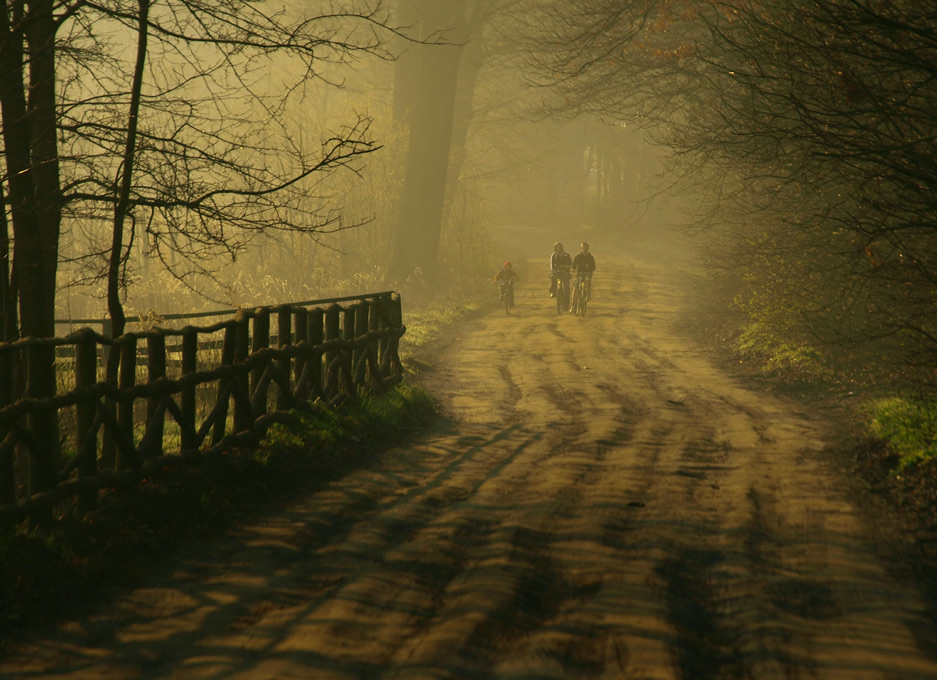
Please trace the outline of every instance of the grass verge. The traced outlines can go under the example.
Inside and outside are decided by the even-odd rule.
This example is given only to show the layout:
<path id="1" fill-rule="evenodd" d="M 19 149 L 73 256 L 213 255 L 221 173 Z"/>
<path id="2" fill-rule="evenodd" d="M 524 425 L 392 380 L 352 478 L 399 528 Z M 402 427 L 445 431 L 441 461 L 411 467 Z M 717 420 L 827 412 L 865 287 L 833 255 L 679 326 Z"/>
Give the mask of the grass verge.
<path id="1" fill-rule="evenodd" d="M 894 397 L 874 402 L 870 410 L 869 429 L 872 435 L 881 440 L 886 447 L 897 456 L 897 470 L 903 470 L 912 465 L 937 458 L 937 403 L 926 401 Z"/>
<path id="2" fill-rule="evenodd" d="M 107 596 L 111 589 L 132 586 L 152 567 L 192 541 L 202 541 L 224 531 L 238 519 L 265 506 L 288 502 L 316 490 L 358 467 L 381 450 L 401 442 L 433 421 L 437 413 L 430 397 L 420 389 L 404 383 L 383 394 L 349 399 L 336 409 L 319 402 L 291 413 L 291 422 L 273 426 L 258 449 L 234 450 L 190 464 L 169 465 L 145 480 L 140 486 L 105 494 L 96 510 L 82 517 L 66 516 L 48 527 L 11 529 L 0 535 L 0 640 L 4 629 L 36 627 Z"/>
<path id="3" fill-rule="evenodd" d="M 401 340 L 402 350 L 411 351 L 422 348 L 438 340 L 445 329 L 455 322 L 483 310 L 486 299 L 480 297 L 476 299 L 471 299 L 456 305 L 449 305 L 429 306 L 425 308 L 409 312 L 406 325 L 408 330 Z"/>
<path id="4" fill-rule="evenodd" d="M 498 298 L 486 297 L 480 292 L 462 299 L 457 303 L 445 301 L 430 305 L 408 312 L 406 324 L 407 332 L 401 339 L 401 354 L 404 368 L 407 373 L 415 375 L 431 370 L 433 348 L 438 347 L 446 331 L 458 322 L 485 313 Z"/>

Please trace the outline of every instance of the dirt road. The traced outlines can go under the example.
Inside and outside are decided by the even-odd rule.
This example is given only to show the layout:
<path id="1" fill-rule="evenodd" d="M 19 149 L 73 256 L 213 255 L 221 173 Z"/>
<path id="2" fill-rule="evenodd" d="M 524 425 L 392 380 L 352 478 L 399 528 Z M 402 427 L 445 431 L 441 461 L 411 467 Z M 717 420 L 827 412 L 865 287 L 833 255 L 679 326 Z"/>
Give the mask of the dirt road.
<path id="1" fill-rule="evenodd" d="M 670 325 L 684 300 L 654 264 L 604 259 L 587 319 L 557 314 L 547 297 L 542 272 L 521 279 L 514 316 L 496 310 L 463 325 L 423 379 L 450 416 L 444 425 L 407 449 L 395 449 L 295 506 L 253 521 L 159 573 L 113 608 L 67 625 L 0 662 L 0 677 L 12 679 L 368 679 L 531 678 L 919 680 L 937 678 L 937 637 L 918 590 L 880 560 L 850 487 L 824 460 L 823 421 L 737 384 Z"/>

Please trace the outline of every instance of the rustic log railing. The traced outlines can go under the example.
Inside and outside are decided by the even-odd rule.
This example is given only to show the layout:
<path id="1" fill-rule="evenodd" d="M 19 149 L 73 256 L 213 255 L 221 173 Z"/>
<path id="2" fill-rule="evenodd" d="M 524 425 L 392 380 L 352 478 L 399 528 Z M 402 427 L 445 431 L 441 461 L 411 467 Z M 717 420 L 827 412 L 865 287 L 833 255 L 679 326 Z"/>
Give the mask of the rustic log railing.
<path id="1" fill-rule="evenodd" d="M 85 327 L 62 338 L 28 338 L 0 345 L 0 525 L 21 522 L 28 517 L 45 515 L 67 500 L 81 512 L 94 508 L 101 490 L 135 483 L 157 466 L 259 441 L 270 425 L 285 418 L 286 412 L 301 402 L 317 400 L 334 401 L 362 390 L 380 390 L 400 380 L 402 373 L 397 344 L 404 331 L 399 294 L 385 293 L 339 300 L 352 304 L 309 307 L 302 303 L 237 311 L 235 316 L 209 326 L 132 332 L 113 339 Z M 58 388 L 56 394 L 30 394 L 13 401 L 10 380 L 15 358 L 28 374 L 30 363 L 48 355 L 50 346 L 57 351 Z M 58 423 L 58 438 L 29 429 L 34 414 L 54 413 Z M 120 352 L 119 371 L 115 381 L 105 379 L 104 359 L 108 351 Z M 270 337 L 271 316 L 275 317 L 276 336 Z M 43 442 L 58 441 L 53 451 Z"/>

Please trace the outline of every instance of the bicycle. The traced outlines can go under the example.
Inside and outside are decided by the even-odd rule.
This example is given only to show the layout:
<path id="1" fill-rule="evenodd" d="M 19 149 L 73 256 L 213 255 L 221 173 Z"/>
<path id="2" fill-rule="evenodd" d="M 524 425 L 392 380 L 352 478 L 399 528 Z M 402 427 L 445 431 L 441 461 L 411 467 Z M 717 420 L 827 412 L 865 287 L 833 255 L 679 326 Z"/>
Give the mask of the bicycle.
<path id="1" fill-rule="evenodd" d="M 577 276 L 576 286 L 573 292 L 573 301 L 572 306 L 573 310 L 577 316 L 585 316 L 587 303 L 591 298 L 591 273 L 587 272 L 579 272 Z"/>
<path id="2" fill-rule="evenodd" d="M 499 282 L 499 300 L 504 304 L 505 313 L 509 315 L 514 304 L 513 279 L 508 279 Z"/>
<path id="3" fill-rule="evenodd" d="M 557 313 L 559 314 L 569 310 L 570 297 L 569 286 L 569 282 L 570 276 L 568 272 L 557 272 L 557 288 L 556 293 Z"/>

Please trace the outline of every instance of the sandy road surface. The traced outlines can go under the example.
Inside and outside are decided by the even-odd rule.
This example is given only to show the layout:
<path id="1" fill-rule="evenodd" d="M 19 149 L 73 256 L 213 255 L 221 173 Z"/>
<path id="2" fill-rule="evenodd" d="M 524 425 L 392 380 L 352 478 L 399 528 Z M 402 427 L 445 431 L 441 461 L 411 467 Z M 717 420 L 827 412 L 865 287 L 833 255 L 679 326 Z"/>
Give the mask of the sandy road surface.
<path id="1" fill-rule="evenodd" d="M 789 406 L 741 388 L 668 327 L 682 300 L 652 264 L 603 261 L 588 319 L 556 315 L 539 276 L 521 281 L 515 316 L 496 311 L 464 325 L 426 380 L 452 420 L 407 449 L 396 449 L 288 510 L 258 518 L 153 577 L 114 608 L 68 624 L 0 662 L 0 677 L 15 679 L 294 679 L 539 678 L 912 680 L 937 678 L 937 637 L 913 584 L 903 583 L 876 560 L 855 504 L 822 460 L 823 427 Z"/>

